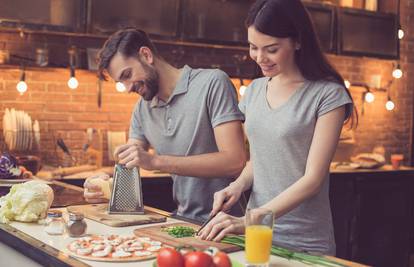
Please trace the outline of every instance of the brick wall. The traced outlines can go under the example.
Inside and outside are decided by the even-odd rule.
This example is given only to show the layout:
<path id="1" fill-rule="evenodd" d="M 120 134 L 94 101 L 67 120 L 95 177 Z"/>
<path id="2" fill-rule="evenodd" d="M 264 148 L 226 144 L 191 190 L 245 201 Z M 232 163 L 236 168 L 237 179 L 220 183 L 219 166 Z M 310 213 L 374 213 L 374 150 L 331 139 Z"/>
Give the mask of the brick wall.
<path id="1" fill-rule="evenodd" d="M 79 154 L 85 139 L 85 128 L 92 127 L 104 130 L 104 148 L 107 149 L 105 130 L 115 131 L 128 129 L 130 114 L 138 96 L 116 92 L 113 83 L 105 82 L 103 86 L 102 108 L 97 107 L 97 81 L 94 73 L 86 70 L 77 71 L 76 75 L 80 83 L 79 89 L 70 90 L 66 84 L 70 72 L 63 68 L 28 68 L 27 73 L 28 92 L 22 96 L 14 89 L 20 74 L 18 67 L 4 67 L 0 67 L 0 120 L 2 120 L 5 108 L 14 108 L 28 112 L 33 119 L 39 120 L 41 131 L 41 151 L 32 151 L 33 154 L 39 153 L 46 162 L 56 164 L 63 161 L 62 153 L 55 145 L 55 139 L 58 134 L 65 140 L 70 148 Z M 401 42 L 401 66 L 405 75 L 400 79 L 394 81 L 390 94 L 397 107 L 392 111 L 387 111 L 384 106 L 387 98 L 386 92 L 375 92 L 376 99 L 372 104 L 363 103 L 361 88 L 350 88 L 359 112 L 359 126 L 355 132 L 355 145 L 340 145 L 337 157 L 343 159 L 352 154 L 371 151 L 377 145 L 385 146 L 388 160 L 391 153 L 404 153 L 406 165 L 411 161 L 412 127 L 413 116 L 414 58 L 414 32 L 408 25 L 414 25 L 414 0 L 401 0 L 401 23 L 406 35 Z M 235 56 L 246 55 L 246 50 L 223 48 L 180 46 L 163 43 L 156 44 L 164 58 L 176 66 L 181 66 L 186 63 L 194 67 L 220 67 L 232 76 L 236 76 L 237 72 Z M 104 39 L 99 37 L 93 38 L 76 38 L 72 36 L 60 37 L 55 36 L 49 37 L 26 34 L 22 43 L 18 33 L 12 32 L 2 32 L 0 36 L 0 49 L 5 48 L 28 57 L 33 57 L 35 48 L 44 45 L 45 38 L 48 38 L 50 51 L 50 61 L 58 66 L 67 65 L 67 48 L 71 45 L 82 47 L 99 47 Z M 392 78 L 391 74 L 396 62 L 392 60 L 381 60 L 373 58 L 363 58 L 328 55 L 329 59 L 345 78 L 353 82 L 370 82 L 372 75 L 381 75 L 381 86 L 385 86 Z M 255 67 L 250 61 L 241 62 L 241 76 L 246 77 L 253 77 Z M 0 148 L 4 148 L 4 137 L 0 134 Z M 86 68 L 85 54 L 79 66 Z M 18 64 L 15 58 L 13 64 Z"/>

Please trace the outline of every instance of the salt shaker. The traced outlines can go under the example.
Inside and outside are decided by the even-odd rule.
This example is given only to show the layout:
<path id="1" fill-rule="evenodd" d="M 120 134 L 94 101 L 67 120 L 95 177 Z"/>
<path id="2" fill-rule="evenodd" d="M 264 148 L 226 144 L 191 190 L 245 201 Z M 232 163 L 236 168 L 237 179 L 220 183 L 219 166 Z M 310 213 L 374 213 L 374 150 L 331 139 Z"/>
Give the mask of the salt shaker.
<path id="1" fill-rule="evenodd" d="M 63 234 L 64 230 L 64 222 L 62 216 L 62 212 L 57 210 L 49 210 L 47 214 L 45 230 L 49 235 L 59 235 Z"/>
<path id="2" fill-rule="evenodd" d="M 66 225 L 67 233 L 68 231 L 69 236 L 74 237 L 78 237 L 83 235 L 86 233 L 87 225 L 85 221 L 84 220 L 84 215 L 81 213 L 70 213 L 69 216 L 69 220 Z"/>

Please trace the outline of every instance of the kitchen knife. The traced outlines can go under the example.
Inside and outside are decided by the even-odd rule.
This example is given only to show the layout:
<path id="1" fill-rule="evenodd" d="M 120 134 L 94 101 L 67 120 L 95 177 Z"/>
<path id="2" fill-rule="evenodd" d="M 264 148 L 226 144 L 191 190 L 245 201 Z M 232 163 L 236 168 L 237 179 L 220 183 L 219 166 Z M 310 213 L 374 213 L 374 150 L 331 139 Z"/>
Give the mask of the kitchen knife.
<path id="1" fill-rule="evenodd" d="M 64 142 L 62 138 L 57 138 L 57 145 L 62 149 L 64 153 L 68 155 L 75 163 L 76 161 L 76 160 L 71 154 L 68 148 Z"/>

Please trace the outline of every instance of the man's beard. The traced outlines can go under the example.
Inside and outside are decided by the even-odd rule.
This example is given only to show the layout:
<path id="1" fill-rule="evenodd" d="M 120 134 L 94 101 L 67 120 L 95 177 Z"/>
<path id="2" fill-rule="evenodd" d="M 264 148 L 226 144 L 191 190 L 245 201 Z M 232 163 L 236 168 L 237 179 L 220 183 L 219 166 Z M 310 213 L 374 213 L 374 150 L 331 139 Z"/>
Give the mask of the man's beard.
<path id="1" fill-rule="evenodd" d="M 142 96 L 145 101 L 149 101 L 153 99 L 158 93 L 159 89 L 159 77 L 157 71 L 144 63 L 142 65 L 147 75 L 147 77 L 144 81 L 144 85 L 146 86 L 146 90 Z"/>

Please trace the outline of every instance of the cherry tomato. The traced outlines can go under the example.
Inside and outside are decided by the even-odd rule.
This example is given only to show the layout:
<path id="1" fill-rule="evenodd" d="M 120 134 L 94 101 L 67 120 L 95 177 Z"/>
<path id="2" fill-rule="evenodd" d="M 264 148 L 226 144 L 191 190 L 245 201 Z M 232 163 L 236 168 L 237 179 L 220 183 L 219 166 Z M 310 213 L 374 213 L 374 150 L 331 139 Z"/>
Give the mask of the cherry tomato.
<path id="1" fill-rule="evenodd" d="M 215 265 L 215 267 L 230 267 L 232 266 L 231 261 L 227 254 L 223 252 L 219 251 L 213 257 L 213 261 Z"/>
<path id="2" fill-rule="evenodd" d="M 193 252 L 186 253 L 184 257 L 185 261 L 185 267 L 215 267 L 212 257 L 205 253 L 200 251 L 193 251 Z"/>
<path id="3" fill-rule="evenodd" d="M 172 248 L 161 248 L 157 256 L 157 263 L 158 267 L 184 267 L 184 258 L 181 254 L 181 253 Z"/>

